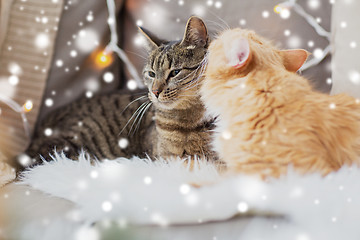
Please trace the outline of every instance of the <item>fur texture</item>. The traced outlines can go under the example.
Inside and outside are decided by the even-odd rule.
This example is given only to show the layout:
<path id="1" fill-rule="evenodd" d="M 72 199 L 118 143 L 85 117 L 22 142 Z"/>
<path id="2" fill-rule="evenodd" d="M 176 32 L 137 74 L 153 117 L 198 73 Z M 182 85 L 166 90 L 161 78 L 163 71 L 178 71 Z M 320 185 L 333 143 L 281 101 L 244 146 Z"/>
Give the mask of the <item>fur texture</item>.
<path id="1" fill-rule="evenodd" d="M 360 107 L 359 100 L 344 94 L 331 96 L 314 91 L 307 80 L 295 73 L 301 66 L 307 58 L 307 52 L 303 50 L 288 50 L 282 51 L 273 46 L 270 42 L 251 31 L 242 29 L 234 29 L 223 32 L 220 37 L 210 44 L 206 74 L 201 91 L 203 99 L 209 110 L 214 114 L 219 114 L 217 133 L 214 142 L 214 147 L 232 171 L 253 174 L 278 177 L 282 174 L 286 173 L 289 165 L 301 173 L 319 172 L 324 175 L 337 170 L 343 165 L 358 164 L 360 152 Z"/>
<path id="2" fill-rule="evenodd" d="M 152 102 L 155 108 L 155 113 L 156 131 L 158 135 L 157 142 L 153 149 L 156 157 L 184 156 L 204 156 L 210 159 L 216 159 L 216 154 L 210 149 L 211 131 L 214 126 L 212 119 L 205 116 L 205 108 L 200 100 L 199 87 L 202 80 L 202 74 L 204 70 L 203 61 L 208 48 L 209 39 L 206 26 L 202 20 L 196 17 L 191 17 L 188 21 L 182 41 L 172 42 L 160 40 L 144 29 L 141 29 L 149 41 L 151 52 L 143 71 L 145 82 L 149 89 L 149 98 Z"/>
<path id="3" fill-rule="evenodd" d="M 32 141 L 25 153 L 33 159 L 30 161 L 22 161 L 24 155 L 18 156 L 19 168 L 36 165 L 42 163 L 41 156 L 50 161 L 49 153 L 55 151 L 64 151 L 69 158 L 76 158 L 82 149 L 86 150 L 98 159 L 113 159 L 117 157 L 121 157 L 137 155 L 145 157 L 145 152 L 151 155 L 151 150 L 154 132 L 153 111 L 150 111 L 140 119 L 133 117 L 138 113 L 137 109 L 144 110 L 143 108 L 150 102 L 143 99 L 146 97 L 140 97 L 145 91 L 141 90 L 136 92 L 123 91 L 119 91 L 109 94 L 95 96 L 91 99 L 85 98 L 76 101 L 50 114 L 37 128 Z M 48 128 L 52 130 L 51 134 L 45 134 Z M 119 141 L 126 141 L 120 145 Z"/>
<path id="4" fill-rule="evenodd" d="M 122 239 L 120 234 L 129 233 L 124 239 L 141 239 L 141 228 L 133 228 L 133 225 L 143 225 L 194 224 L 182 229 L 170 228 L 168 238 L 164 237 L 164 228 L 151 228 L 148 233 L 151 239 L 167 239 L 177 232 L 185 239 L 194 239 L 194 234 L 198 233 L 197 239 L 242 239 L 246 240 L 261 239 L 283 240 L 288 239 L 358 239 L 360 232 L 358 225 L 360 205 L 359 182 L 360 170 L 356 168 L 342 167 L 338 172 L 330 174 L 324 178 L 318 173 L 302 176 L 290 170 L 288 174 L 280 179 L 272 179 L 267 182 L 241 174 L 231 178 L 225 178 L 219 175 L 211 161 L 200 161 L 193 171 L 183 164 L 183 160 L 167 161 L 151 161 L 147 159 L 120 159 L 93 164 L 82 154 L 77 161 L 73 161 L 62 155 L 56 155 L 54 160 L 24 172 L 20 186 L 8 185 L 1 194 L 8 194 L 8 198 L 2 197 L 0 203 L 4 211 L 0 211 L 0 216 L 8 212 L 7 224 L 1 226 L 4 239 L 34 239 L 38 240 L 59 239 L 90 239 L 91 233 L 101 234 L 101 228 L 95 228 L 111 221 L 114 230 L 127 224 L 129 228 L 120 228 L 117 237 Z M 253 213 L 256 217 L 242 218 L 220 223 L 198 224 L 201 219 L 202 222 L 228 219 L 238 214 Z M 185 184 L 189 182 L 199 183 L 211 182 L 215 183 L 198 189 Z M 283 217 L 262 218 L 261 214 L 270 212 Z M 89 230 L 87 237 L 74 237 L 85 229 Z M 12 222 L 15 227 L 8 231 Z"/>
<path id="5" fill-rule="evenodd" d="M 147 30 L 141 29 L 142 33 L 148 38 L 150 47 L 149 54 L 143 73 L 145 82 L 149 89 L 148 94 L 141 90 L 133 92 L 123 91 L 93 97 L 92 99 L 84 98 L 53 112 L 38 126 L 31 143 L 25 153 L 32 159 L 24 161 L 23 155 L 17 159 L 18 169 L 42 163 L 40 156 L 50 160 L 49 153 L 55 151 L 65 151 L 68 157 L 75 158 L 82 148 L 98 159 L 113 159 L 117 157 L 146 156 L 157 157 L 182 156 L 205 156 L 211 159 L 216 159 L 216 154 L 210 148 L 211 131 L 213 127 L 213 119 L 205 118 L 205 109 L 199 98 L 199 85 L 204 68 L 201 64 L 206 53 L 209 40 L 206 27 L 203 21 L 196 17 L 191 17 L 188 21 L 183 39 L 179 41 L 164 41 L 157 38 Z M 48 129 L 52 130 L 50 134 L 45 134 Z"/>

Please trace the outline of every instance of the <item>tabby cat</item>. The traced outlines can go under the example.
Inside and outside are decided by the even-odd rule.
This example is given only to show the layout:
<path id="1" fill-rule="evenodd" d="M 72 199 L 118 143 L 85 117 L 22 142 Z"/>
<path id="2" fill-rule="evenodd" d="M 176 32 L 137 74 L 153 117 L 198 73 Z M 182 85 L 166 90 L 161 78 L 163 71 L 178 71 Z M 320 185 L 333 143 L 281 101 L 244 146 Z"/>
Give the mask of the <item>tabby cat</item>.
<path id="1" fill-rule="evenodd" d="M 82 99 L 50 114 L 36 131 L 34 139 L 25 153 L 33 159 L 32 165 L 41 163 L 39 156 L 47 157 L 56 147 L 56 151 L 64 151 L 69 158 L 76 159 L 82 148 L 98 159 L 113 159 L 117 157 L 145 156 L 145 154 L 151 157 L 192 156 L 196 155 L 214 158 L 214 153 L 209 150 L 210 134 L 213 125 L 212 120 L 205 117 L 204 107 L 199 98 L 198 92 L 202 69 L 201 63 L 207 50 L 209 40 L 206 27 L 203 21 L 196 17 L 191 17 L 188 21 L 183 39 L 179 41 L 168 42 L 160 40 L 144 28 L 140 31 L 147 37 L 150 47 L 150 53 L 144 69 L 144 76 L 145 82 L 149 89 L 148 96 L 140 96 L 141 92 L 117 92 L 106 95 L 96 96 L 91 99 Z M 49 136 L 45 136 L 46 129 L 51 129 L 53 133 Z"/>
<path id="2" fill-rule="evenodd" d="M 156 131 L 159 136 L 156 143 L 157 146 L 153 148 L 155 156 L 167 157 L 172 156 L 194 156 L 192 155 L 204 156 L 210 159 L 216 159 L 215 153 L 210 150 L 210 130 L 214 127 L 213 120 L 205 115 L 205 109 L 198 93 L 204 69 L 202 64 L 209 43 L 209 39 L 206 27 L 202 20 L 196 17 L 191 17 L 188 21 L 183 39 L 179 42 L 168 42 L 160 40 L 149 33 L 146 30 L 142 29 L 149 41 L 151 50 L 151 54 L 143 70 L 145 82 L 149 89 L 149 98 L 155 107 L 155 119 Z"/>
<path id="3" fill-rule="evenodd" d="M 324 175 L 337 170 L 344 165 L 360 164 L 360 100 L 344 94 L 330 96 L 313 90 L 307 79 L 295 73 L 307 59 L 308 53 L 304 50 L 280 50 L 275 47 L 267 40 L 251 31 L 243 29 L 226 30 L 215 40 L 209 46 L 207 69 L 201 90 L 202 98 L 209 110 L 214 114 L 219 114 L 218 127 L 214 130 L 217 132 L 213 144 L 220 157 L 228 166 L 231 171 L 259 175 L 263 177 L 278 177 L 287 172 L 289 165 L 301 173 L 319 172 Z"/>

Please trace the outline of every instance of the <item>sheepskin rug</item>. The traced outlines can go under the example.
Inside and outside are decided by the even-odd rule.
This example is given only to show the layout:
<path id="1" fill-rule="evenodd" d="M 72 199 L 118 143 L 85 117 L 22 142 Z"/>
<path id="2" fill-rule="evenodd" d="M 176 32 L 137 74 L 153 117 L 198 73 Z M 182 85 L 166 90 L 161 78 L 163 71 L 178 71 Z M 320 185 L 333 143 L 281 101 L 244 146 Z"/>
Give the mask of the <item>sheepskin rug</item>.
<path id="1" fill-rule="evenodd" d="M 355 167 L 344 167 L 337 172 L 329 175 L 324 178 L 317 174 L 301 176 L 289 169 L 289 174 L 279 179 L 274 179 L 264 182 L 256 178 L 242 175 L 229 177 L 221 175 L 213 164 L 202 160 L 196 161 L 194 166 L 188 166 L 185 160 L 175 159 L 170 161 L 142 159 L 135 157 L 131 159 L 120 158 L 115 160 L 98 162 L 91 164 L 88 156 L 83 152 L 77 161 L 72 161 L 62 154 L 55 154 L 52 161 L 36 167 L 24 173 L 19 184 L 28 185 L 49 195 L 68 200 L 75 204 L 77 224 L 81 227 L 87 226 L 105 219 L 123 222 L 132 225 L 157 225 L 166 226 L 180 224 L 197 224 L 212 221 L 223 221 L 236 216 L 248 215 L 255 216 L 251 222 L 242 232 L 241 239 L 292 239 L 296 240 L 333 239 L 360 239 L 360 170 Z M 288 222 L 280 227 L 265 217 L 256 216 L 280 216 Z M 270 227 L 264 228 L 264 221 L 270 223 Z M 62 229 L 60 221 L 56 229 Z"/>

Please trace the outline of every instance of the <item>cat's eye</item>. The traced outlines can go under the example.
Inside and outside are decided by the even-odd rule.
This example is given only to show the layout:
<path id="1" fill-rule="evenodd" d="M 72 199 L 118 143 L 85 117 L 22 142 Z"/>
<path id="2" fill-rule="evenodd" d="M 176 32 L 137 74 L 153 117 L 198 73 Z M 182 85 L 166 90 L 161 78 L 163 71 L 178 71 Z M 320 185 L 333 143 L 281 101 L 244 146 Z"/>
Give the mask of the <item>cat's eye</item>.
<path id="1" fill-rule="evenodd" d="M 149 77 L 154 78 L 155 77 L 155 73 L 153 71 L 149 71 L 148 74 Z"/>
<path id="2" fill-rule="evenodd" d="M 174 69 L 176 70 L 172 70 L 169 75 L 169 77 L 174 77 L 179 74 L 181 70 L 179 69 Z"/>

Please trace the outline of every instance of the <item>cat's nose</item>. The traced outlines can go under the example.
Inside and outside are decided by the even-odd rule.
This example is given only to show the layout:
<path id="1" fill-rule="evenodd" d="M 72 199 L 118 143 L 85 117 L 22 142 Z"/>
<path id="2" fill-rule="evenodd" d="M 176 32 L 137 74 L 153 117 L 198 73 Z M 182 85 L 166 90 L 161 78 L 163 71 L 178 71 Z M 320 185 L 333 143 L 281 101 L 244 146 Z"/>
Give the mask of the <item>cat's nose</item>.
<path id="1" fill-rule="evenodd" d="M 152 92 L 156 97 L 157 99 L 159 96 L 161 91 L 158 89 L 153 89 Z"/>

